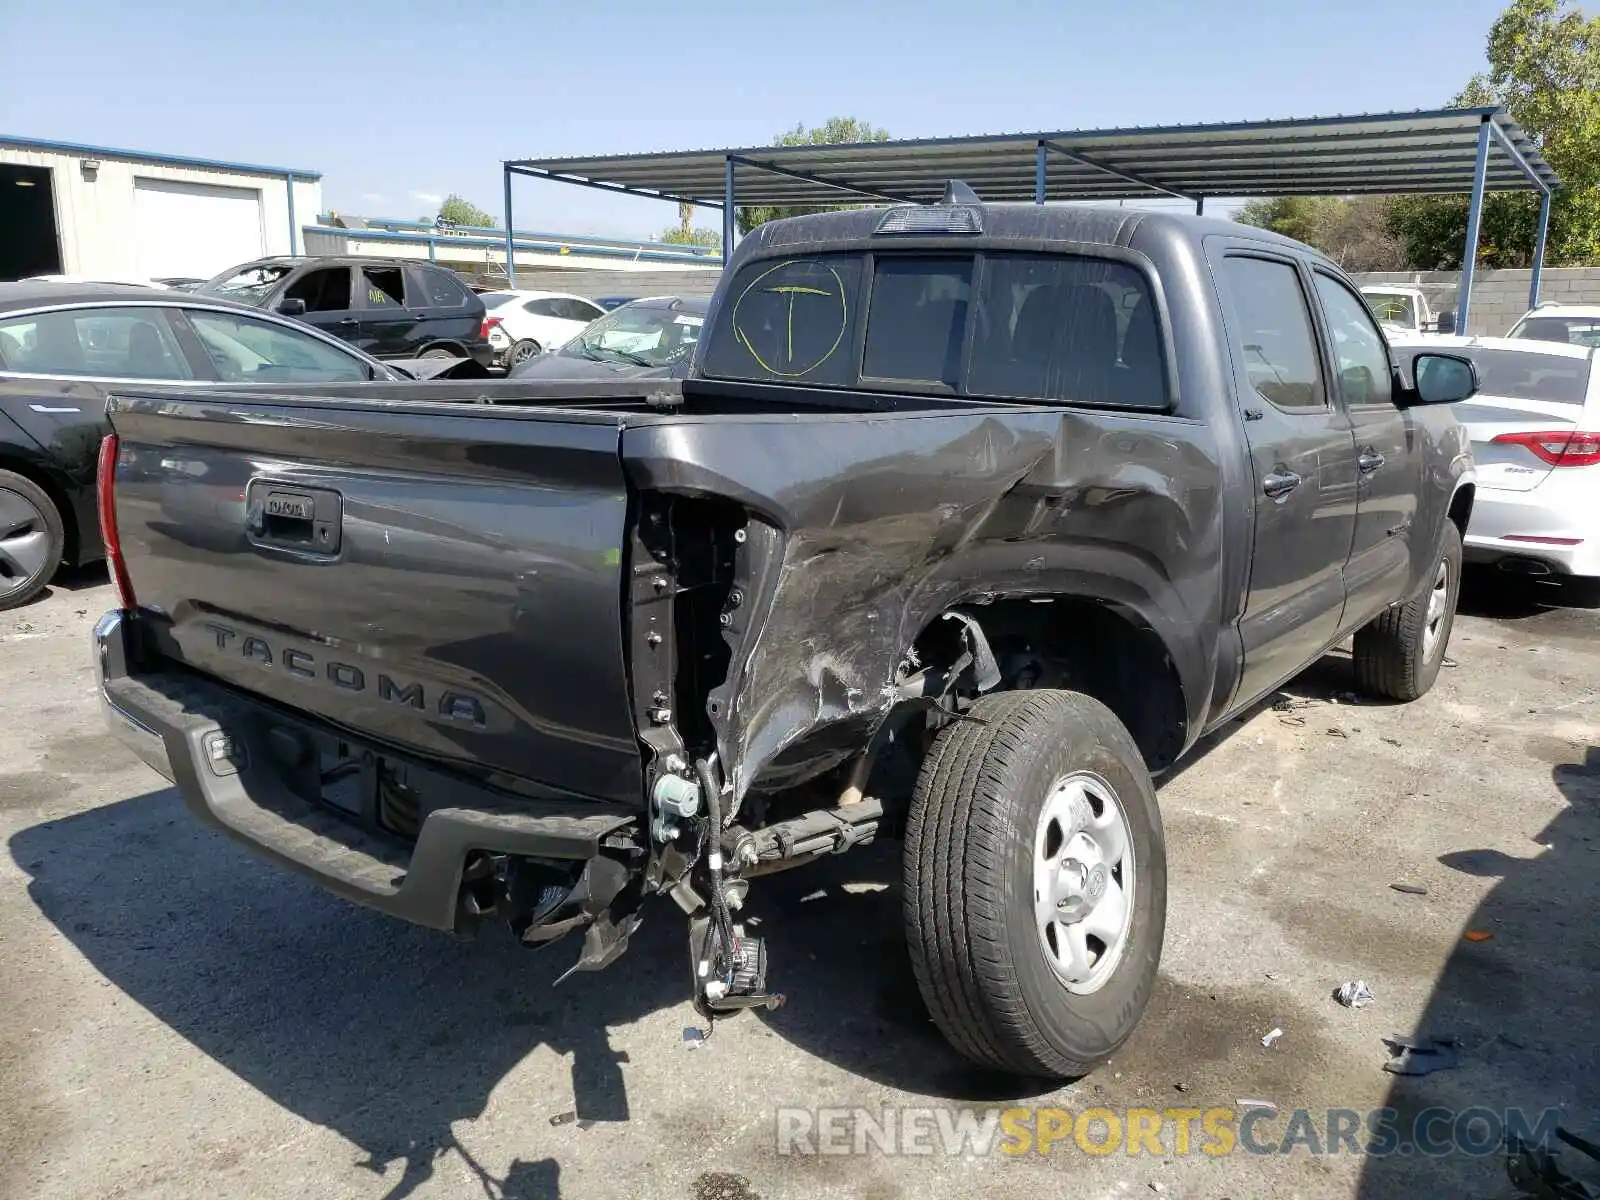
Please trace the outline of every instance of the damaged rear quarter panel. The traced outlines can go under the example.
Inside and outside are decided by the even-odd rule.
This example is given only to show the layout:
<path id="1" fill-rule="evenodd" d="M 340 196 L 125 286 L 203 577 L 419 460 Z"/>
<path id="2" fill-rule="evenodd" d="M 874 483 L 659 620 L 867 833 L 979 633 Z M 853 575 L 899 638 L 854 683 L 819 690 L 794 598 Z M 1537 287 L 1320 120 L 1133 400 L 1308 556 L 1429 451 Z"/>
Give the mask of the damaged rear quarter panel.
<path id="1" fill-rule="evenodd" d="M 957 604 L 1008 596 L 1083 595 L 1123 607 L 1151 626 L 1169 649 L 1185 693 L 1191 731 L 1198 729 L 1211 688 L 1219 616 L 1221 500 L 1219 454 L 1206 425 L 1183 417 L 1020 406 L 916 412 L 689 418 L 638 425 L 624 431 L 623 458 L 635 487 L 735 499 L 774 527 L 773 563 L 742 584 L 753 590 L 728 633 L 734 652 L 724 693 L 732 700 L 711 718 L 737 802 L 785 748 L 845 721 L 870 731 L 890 708 L 885 692 L 904 653 L 924 627 Z"/>

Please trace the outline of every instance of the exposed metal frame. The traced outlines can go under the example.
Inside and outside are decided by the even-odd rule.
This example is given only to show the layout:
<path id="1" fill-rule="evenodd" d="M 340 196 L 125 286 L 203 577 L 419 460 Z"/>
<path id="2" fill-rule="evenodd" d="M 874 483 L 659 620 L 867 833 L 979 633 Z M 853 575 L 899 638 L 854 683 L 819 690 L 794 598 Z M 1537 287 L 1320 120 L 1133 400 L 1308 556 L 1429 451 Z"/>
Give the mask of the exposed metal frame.
<path id="1" fill-rule="evenodd" d="M 1296 195 L 1410 194 L 1469 190 L 1469 212 L 1457 327 L 1466 330 L 1485 193 L 1531 186 L 1542 194 L 1530 290 L 1530 307 L 1538 302 L 1551 196 L 1561 183 L 1530 138 L 1500 106 L 1276 121 L 926 139 L 838 145 L 785 146 L 504 162 L 508 231 L 511 225 L 511 175 L 519 174 L 616 193 L 697 205 L 721 211 L 723 261 L 729 260 L 736 238 L 740 170 L 765 176 L 766 182 L 745 180 L 752 205 L 826 205 L 846 196 L 891 203 L 931 202 L 949 177 L 962 179 L 981 195 L 1010 200 L 1117 200 L 1168 197 L 1189 201 L 1203 215 L 1207 198 Z M 1506 157 L 1490 161 L 1496 146 Z"/>

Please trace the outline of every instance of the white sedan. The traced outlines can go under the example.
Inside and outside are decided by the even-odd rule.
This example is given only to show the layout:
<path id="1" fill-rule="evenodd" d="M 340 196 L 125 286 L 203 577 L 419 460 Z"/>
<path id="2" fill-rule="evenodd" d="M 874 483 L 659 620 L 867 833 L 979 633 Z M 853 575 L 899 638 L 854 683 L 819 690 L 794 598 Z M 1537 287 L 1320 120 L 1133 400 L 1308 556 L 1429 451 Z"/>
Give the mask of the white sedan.
<path id="1" fill-rule="evenodd" d="M 1480 388 L 1472 399 L 1452 407 L 1470 434 L 1477 475 L 1477 490 L 1465 541 L 1467 559 L 1498 564 L 1503 569 L 1541 576 L 1600 577 L 1600 364 L 1600 347 L 1528 338 L 1433 337 L 1425 339 L 1428 349 L 1444 348 L 1473 360 L 1479 372 Z"/>
<path id="2" fill-rule="evenodd" d="M 485 331 L 495 351 L 495 364 L 513 367 L 541 353 L 561 348 L 591 322 L 605 314 L 605 310 L 594 302 L 575 295 L 549 292 L 500 290 L 483 292 L 480 296 L 486 308 Z"/>

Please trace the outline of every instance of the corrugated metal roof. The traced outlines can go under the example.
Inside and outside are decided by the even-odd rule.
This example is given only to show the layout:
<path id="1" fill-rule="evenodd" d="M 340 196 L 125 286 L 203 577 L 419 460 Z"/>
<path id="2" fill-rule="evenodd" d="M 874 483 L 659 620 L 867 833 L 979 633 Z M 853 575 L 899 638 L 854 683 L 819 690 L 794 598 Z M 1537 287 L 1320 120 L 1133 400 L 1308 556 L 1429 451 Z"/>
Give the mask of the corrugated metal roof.
<path id="1" fill-rule="evenodd" d="M 1171 194 L 1187 198 L 1471 191 L 1479 126 L 1490 120 L 1546 187 L 1561 183 L 1532 140 L 1501 108 L 1471 108 L 1238 123 L 1023 133 L 818 146 L 736 148 L 574 158 L 508 160 L 512 171 L 621 191 L 714 203 L 722 198 L 726 163 L 735 161 L 737 203 L 746 204 L 838 204 L 843 194 L 905 202 L 936 202 L 949 178 L 962 179 L 987 201 L 1034 201 L 1037 147 L 1046 145 L 1046 199 L 1055 200 L 1147 199 Z M 1493 191 L 1534 187 L 1505 146 L 1492 137 L 1485 185 Z"/>
<path id="2" fill-rule="evenodd" d="M 117 159 L 171 166 L 230 171 L 242 174 L 283 178 L 291 176 L 300 181 L 314 181 L 322 179 L 320 172 L 294 168 L 269 166 L 123 149 L 0 134 L 0 149 L 15 148 L 80 156 Z"/>

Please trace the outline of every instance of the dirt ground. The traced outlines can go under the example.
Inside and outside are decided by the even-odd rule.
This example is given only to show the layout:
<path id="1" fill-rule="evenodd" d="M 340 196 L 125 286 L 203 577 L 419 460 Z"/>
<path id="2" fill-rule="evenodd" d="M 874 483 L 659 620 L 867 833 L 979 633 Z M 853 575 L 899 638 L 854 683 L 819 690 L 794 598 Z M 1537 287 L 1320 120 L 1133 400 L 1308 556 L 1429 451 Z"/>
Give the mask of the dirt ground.
<path id="1" fill-rule="evenodd" d="M 1295 1108 L 1557 1110 L 1572 1129 L 1600 1141 L 1600 922 L 1600 611 L 1556 606 L 1471 579 L 1438 688 L 1414 706 L 1368 705 L 1353 698 L 1348 659 L 1334 655 L 1201 749 L 1161 785 L 1173 880 L 1162 984 L 1133 1041 L 1108 1069 L 1044 1096 L 971 1072 L 942 1044 L 921 1008 L 904 954 L 894 846 L 840 859 L 824 871 L 758 883 L 748 913 L 761 917 L 785 1009 L 719 1024 L 709 1042 L 691 1050 L 681 919 L 663 903 L 618 965 L 551 987 L 576 950 L 569 942 L 534 955 L 498 933 L 466 943 L 389 922 L 270 868 L 188 818 L 175 794 L 102 729 L 87 659 L 89 627 L 112 600 L 102 577 L 78 580 L 0 622 L 0 1198 L 73 1198 L 679 1197 L 692 1200 L 816 1197 L 1122 1196 L 1324 1198 L 1512 1197 L 1502 1154 L 1281 1154 L 1083 1153 L 1069 1137 L 1045 1154 L 778 1154 L 777 1109 L 914 1108 L 976 1113 L 1013 1104 L 1069 1109 L 1230 1108 L 1252 1098 L 1278 1106 L 1256 1140 L 1277 1147 Z M 1457 1066 L 1415 1080 L 1384 1073 L 1384 1034 L 1453 1036 Z M 1336 984 L 1367 980 L 1377 1001 L 1353 1011 L 1330 998 Z"/>

